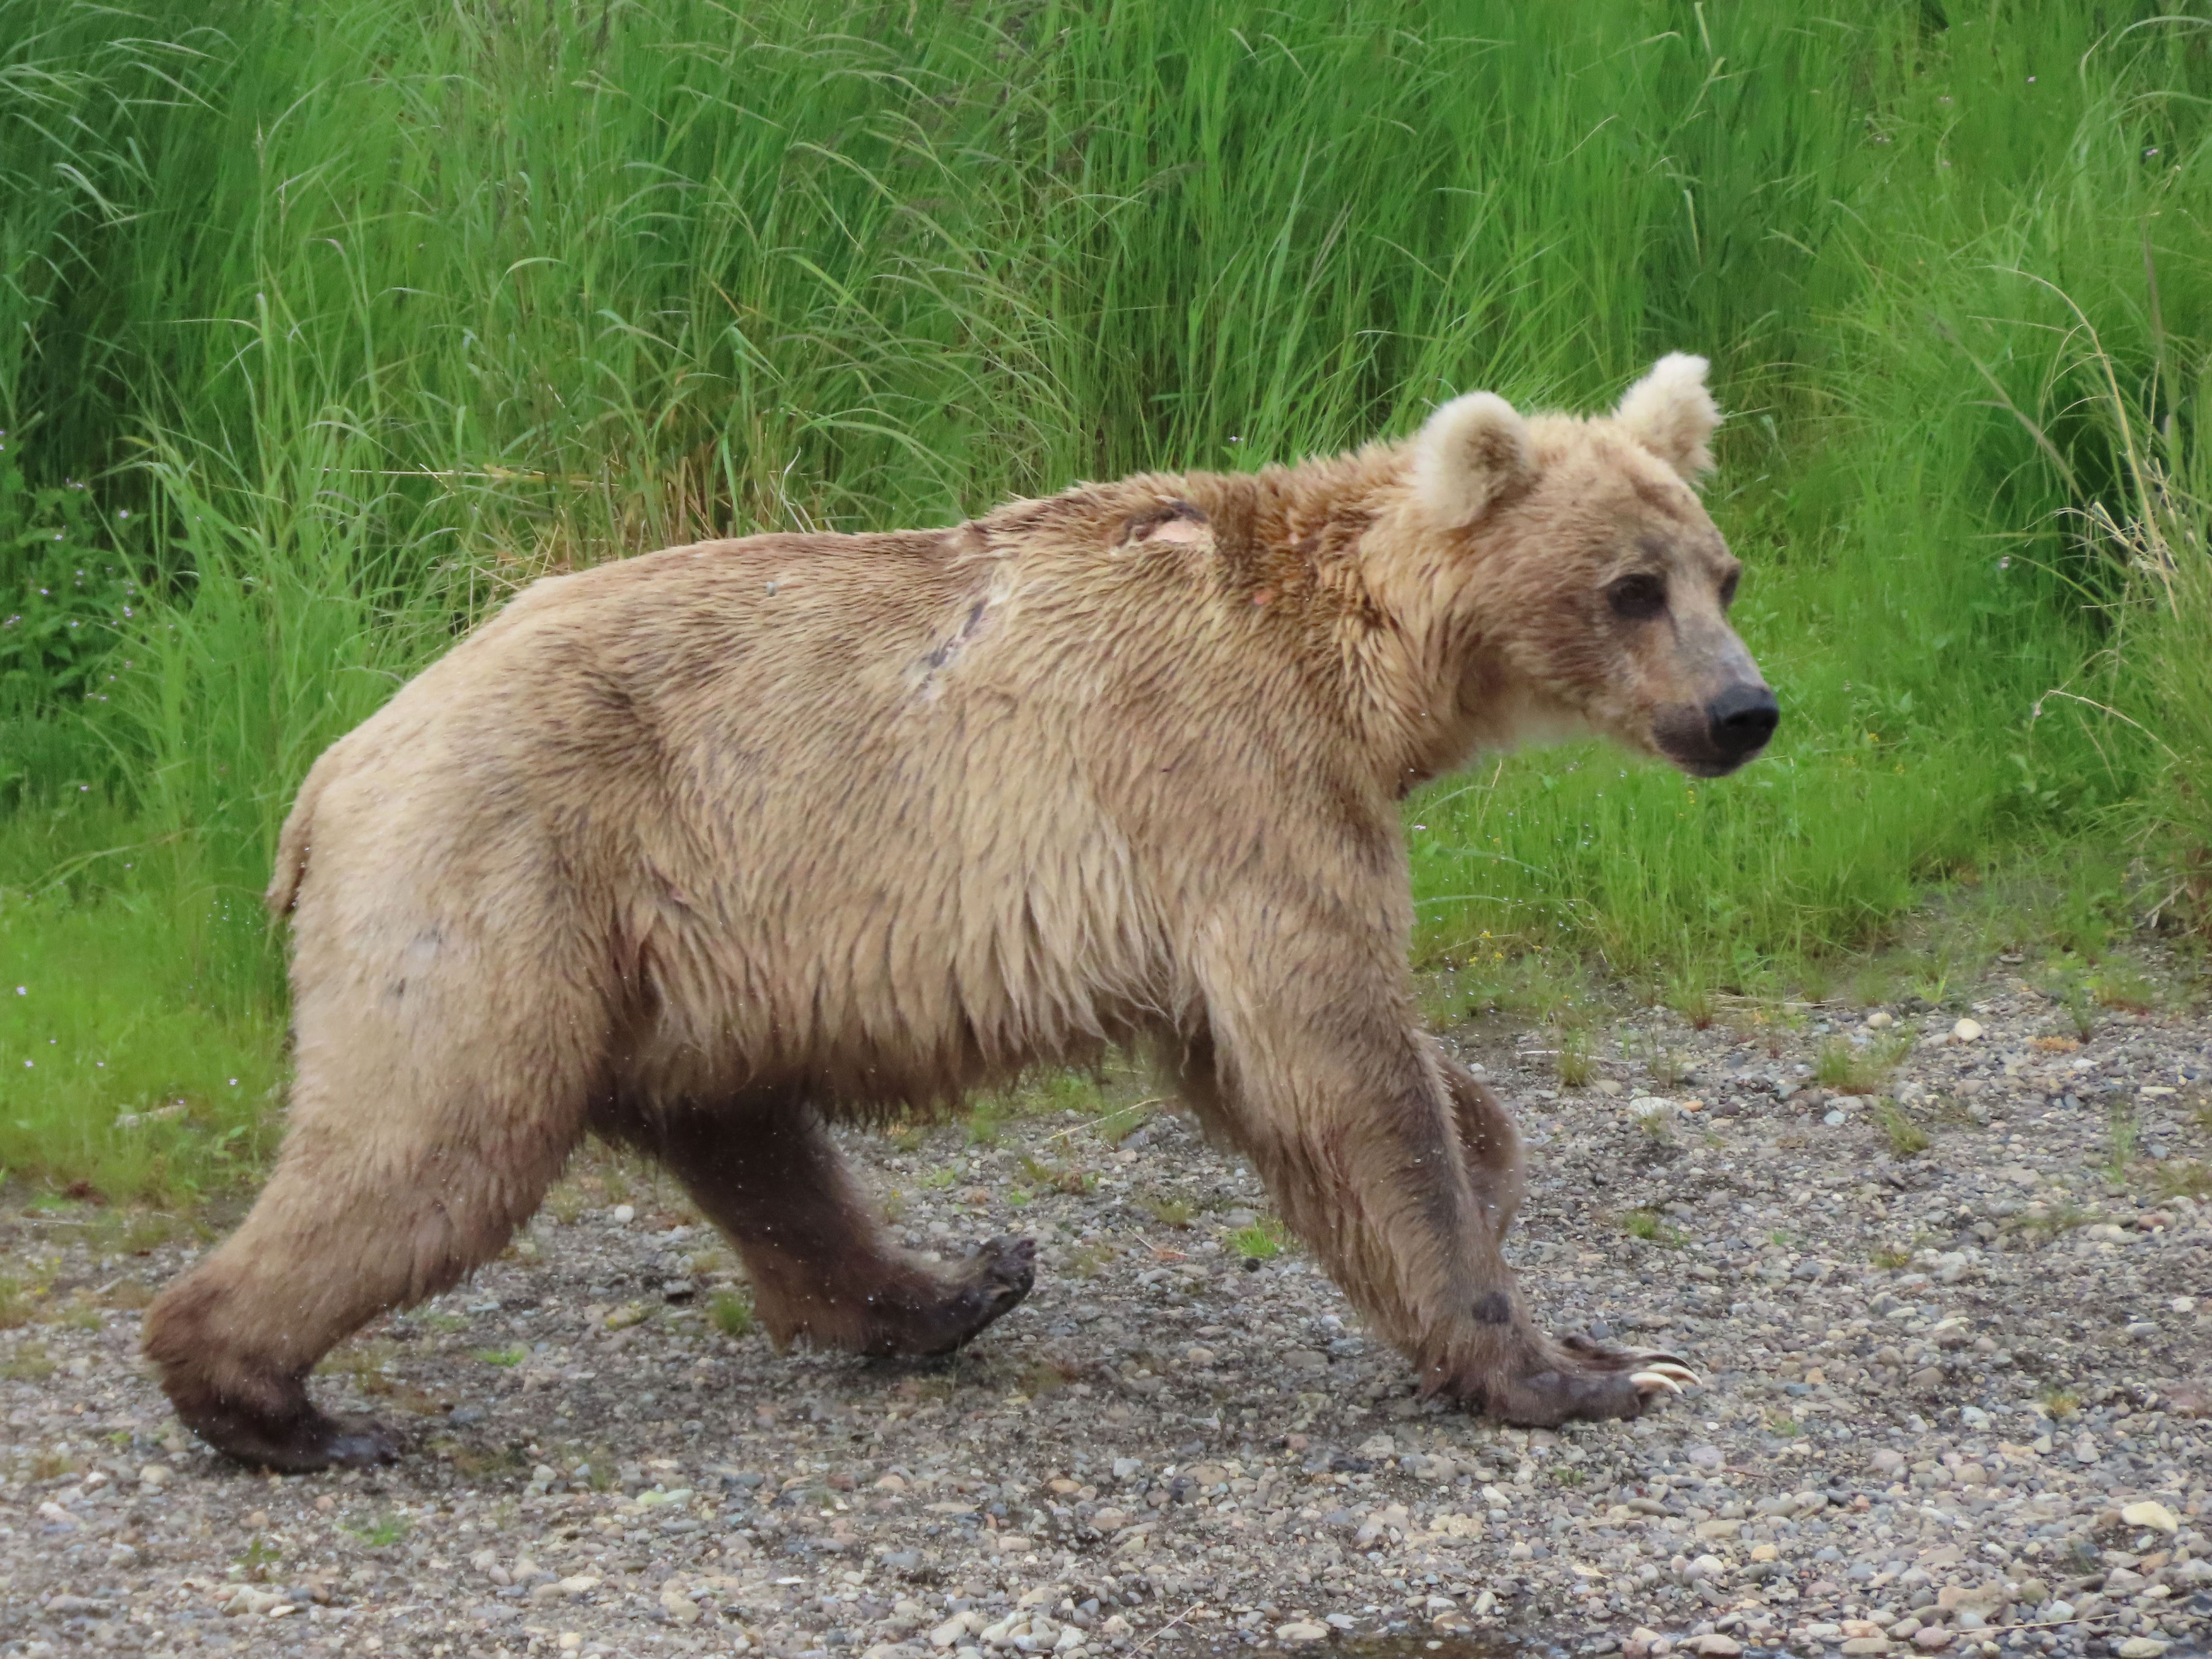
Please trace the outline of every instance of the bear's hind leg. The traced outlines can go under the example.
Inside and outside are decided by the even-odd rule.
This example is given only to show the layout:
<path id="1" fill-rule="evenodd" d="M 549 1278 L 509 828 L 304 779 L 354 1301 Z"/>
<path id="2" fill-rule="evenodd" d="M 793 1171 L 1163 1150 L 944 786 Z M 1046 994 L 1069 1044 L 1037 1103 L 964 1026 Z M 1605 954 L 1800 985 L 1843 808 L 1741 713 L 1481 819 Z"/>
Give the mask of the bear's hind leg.
<path id="1" fill-rule="evenodd" d="M 168 1287 L 147 1313 L 143 1344 L 181 1419 L 214 1446 L 246 1462 L 290 1472 L 391 1461 L 398 1447 L 372 1422 L 332 1419 L 312 1403 L 306 1380 L 328 1351 L 379 1314 L 440 1294 L 502 1249 L 514 1226 L 532 1213 L 581 1133 L 597 1020 L 579 997 L 574 1010 L 538 1004 L 494 1009 L 480 996 L 438 1008 L 362 994 L 341 975 L 298 977 L 296 1073 L 288 1130 L 277 1164 L 248 1215 L 229 1239 Z"/>
<path id="2" fill-rule="evenodd" d="M 772 1339 L 879 1356 L 943 1354 L 957 1349 L 1024 1299 L 1034 1282 L 1034 1242 L 1003 1237 L 988 1240 L 947 1273 L 897 1249 L 883 1237 L 872 1207 L 811 1106 L 780 1100 L 724 1114 L 690 1109 L 665 1113 L 627 1136 L 662 1158 L 740 1251 L 756 1296 L 756 1311 Z"/>

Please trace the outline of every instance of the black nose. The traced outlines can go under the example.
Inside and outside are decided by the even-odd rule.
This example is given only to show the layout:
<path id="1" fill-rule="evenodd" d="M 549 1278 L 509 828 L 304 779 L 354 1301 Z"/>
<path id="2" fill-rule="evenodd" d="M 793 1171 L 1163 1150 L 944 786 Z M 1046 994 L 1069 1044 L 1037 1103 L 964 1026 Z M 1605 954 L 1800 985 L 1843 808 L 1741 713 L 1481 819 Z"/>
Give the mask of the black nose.
<path id="1" fill-rule="evenodd" d="M 1706 710 L 1711 739 L 1716 747 L 1731 760 L 1740 760 L 1757 751 L 1768 742 L 1778 723 L 1779 709 L 1771 689 L 1757 683 L 1740 683 L 1725 690 L 1709 704 Z"/>

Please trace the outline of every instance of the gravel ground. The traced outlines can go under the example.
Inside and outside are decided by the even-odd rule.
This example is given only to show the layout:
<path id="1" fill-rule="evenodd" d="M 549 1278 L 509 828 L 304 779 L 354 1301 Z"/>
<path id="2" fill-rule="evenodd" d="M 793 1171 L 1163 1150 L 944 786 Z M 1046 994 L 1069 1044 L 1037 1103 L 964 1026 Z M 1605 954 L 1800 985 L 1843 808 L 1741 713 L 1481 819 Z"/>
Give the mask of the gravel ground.
<path id="1" fill-rule="evenodd" d="M 1272 1255 L 1257 1183 L 1166 1115 L 1115 1143 L 1094 1095 L 1046 1097 L 978 1146 L 964 1125 L 853 1145 L 912 1244 L 951 1252 L 999 1231 L 1035 1235 L 1043 1267 L 1034 1297 L 957 1359 L 924 1367 L 775 1352 L 744 1320 L 734 1262 L 665 1183 L 595 1158 L 505 1257 L 455 1294 L 369 1331 L 325 1368 L 325 1403 L 379 1412 L 410 1434 L 410 1460 L 387 1472 L 273 1479 L 221 1462 L 179 1432 L 137 1356 L 137 1310 L 191 1254 L 108 1214 L 12 1209 L 1 1220 L 0 1652 L 770 1654 L 885 1659 L 1389 1642 L 1408 1652 L 1550 1651 L 2184 1655 L 2212 1629 L 2212 1366 L 2211 1019 L 2100 1012 L 2086 1042 L 2067 1007 L 2011 981 L 1990 985 L 1971 1014 L 1811 1009 L 1773 1026 L 1640 1012 L 1560 1060 L 1544 1034 L 1481 1021 L 1453 1038 L 1517 1104 L 1528 1139 L 1533 1191 L 1516 1254 L 1541 1317 L 1683 1353 L 1706 1382 L 1638 1422 L 1516 1432 L 1412 1397 L 1407 1372 L 1295 1249 Z"/>

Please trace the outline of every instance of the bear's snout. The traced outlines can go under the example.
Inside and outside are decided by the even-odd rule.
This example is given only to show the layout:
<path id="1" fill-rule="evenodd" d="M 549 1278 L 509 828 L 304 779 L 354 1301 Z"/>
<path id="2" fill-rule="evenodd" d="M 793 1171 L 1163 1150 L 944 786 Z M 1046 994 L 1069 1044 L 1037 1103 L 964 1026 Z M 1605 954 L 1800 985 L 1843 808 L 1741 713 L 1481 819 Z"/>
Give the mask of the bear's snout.
<path id="1" fill-rule="evenodd" d="M 1746 681 L 1730 685 L 1709 702 L 1705 709 L 1709 739 L 1717 753 L 1730 765 L 1739 765 L 1753 757 L 1768 743 L 1779 721 L 1779 708 L 1771 690 L 1763 684 Z"/>

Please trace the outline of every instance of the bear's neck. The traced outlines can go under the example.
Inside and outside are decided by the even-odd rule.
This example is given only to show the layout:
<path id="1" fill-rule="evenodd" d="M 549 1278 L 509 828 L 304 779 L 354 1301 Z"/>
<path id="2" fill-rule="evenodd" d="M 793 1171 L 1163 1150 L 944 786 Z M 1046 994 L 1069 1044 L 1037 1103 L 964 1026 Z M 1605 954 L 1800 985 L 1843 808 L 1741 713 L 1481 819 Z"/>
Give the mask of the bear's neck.
<path id="1" fill-rule="evenodd" d="M 1212 521 L 1217 548 L 1237 602 L 1270 609 L 1283 624 L 1275 635 L 1301 656 L 1304 677 L 1339 710 L 1356 751 L 1367 757 L 1376 788 L 1395 798 L 1465 763 L 1480 749 L 1511 747 L 1527 719 L 1510 691 L 1504 665 L 1458 604 L 1466 591 L 1467 543 L 1448 545 L 1412 526 L 1403 511 L 1404 446 L 1377 444 L 1352 453 L 1247 474 L 1188 476 L 1188 495 Z"/>

